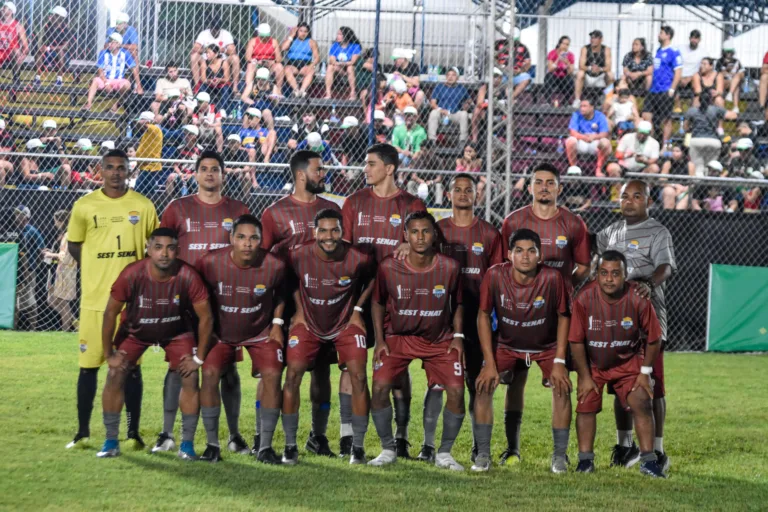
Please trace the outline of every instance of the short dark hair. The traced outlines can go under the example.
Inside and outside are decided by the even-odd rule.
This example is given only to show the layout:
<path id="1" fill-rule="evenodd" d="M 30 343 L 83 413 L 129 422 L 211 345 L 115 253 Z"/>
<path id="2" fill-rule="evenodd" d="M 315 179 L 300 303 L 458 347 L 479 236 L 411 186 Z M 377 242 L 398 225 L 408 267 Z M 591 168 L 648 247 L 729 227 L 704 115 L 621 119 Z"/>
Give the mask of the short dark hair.
<path id="1" fill-rule="evenodd" d="M 421 220 L 425 219 L 430 221 L 432 225 L 433 229 L 436 229 L 436 220 L 432 214 L 425 210 L 413 212 L 407 215 L 404 224 L 404 229 L 406 229 L 411 221 L 417 220 Z"/>
<path id="2" fill-rule="evenodd" d="M 375 154 L 387 165 L 393 165 L 396 172 L 399 166 L 399 156 L 397 150 L 392 145 L 384 143 L 376 144 L 369 147 L 366 152 L 368 154 Z"/>
<path id="3" fill-rule="evenodd" d="M 209 50 L 218 55 L 221 53 L 221 50 L 217 44 L 211 44 L 206 47 L 206 50 Z"/>
<path id="4" fill-rule="evenodd" d="M 472 182 L 473 186 L 476 187 L 477 185 L 477 181 L 471 174 L 463 172 L 457 174 L 453 176 L 449 183 L 449 186 L 452 187 L 457 180 L 462 179 L 466 179 Z"/>
<path id="5" fill-rule="evenodd" d="M 321 159 L 321 155 L 315 151 L 307 150 L 299 150 L 292 155 L 289 161 L 289 166 L 295 182 L 297 172 L 306 170 L 309 165 L 311 159 Z"/>
<path id="6" fill-rule="evenodd" d="M 200 166 L 203 159 L 215 159 L 218 163 L 223 173 L 224 167 L 225 167 L 223 157 L 217 151 L 210 149 L 204 149 L 201 153 L 197 159 L 195 166 L 195 172 L 197 172 Z"/>
<path id="7" fill-rule="evenodd" d="M 593 94 L 585 94 L 581 99 L 581 101 L 587 101 L 592 107 L 596 107 L 595 106 L 597 99 L 595 95 Z"/>
<path id="8" fill-rule="evenodd" d="M 167 63 L 166 68 L 165 66 L 166 71 L 170 69 L 171 68 L 177 68 L 179 67 L 177 63 L 175 61 L 171 61 Z"/>
<path id="9" fill-rule="evenodd" d="M 299 28 L 306 28 L 308 32 L 307 37 L 307 39 L 311 39 L 312 35 L 312 33 L 310 25 L 306 22 L 302 22 L 297 24 L 296 29 L 297 27 L 297 33 Z"/>
<path id="10" fill-rule="evenodd" d="M 343 217 L 340 211 L 336 209 L 330 208 L 325 208 L 319 211 L 318 211 L 314 218 L 314 224 L 317 228 L 319 221 L 326 219 L 335 219 L 339 221 L 340 225 L 343 224 Z"/>
<path id="11" fill-rule="evenodd" d="M 129 160 L 127 153 L 121 149 L 111 149 L 106 153 L 102 156 L 102 160 L 109 158 L 119 158 L 123 159 L 127 161 Z"/>
<path id="12" fill-rule="evenodd" d="M 554 165 L 547 162 L 540 162 L 531 167 L 531 179 L 533 179 L 533 175 L 537 172 L 547 172 L 553 175 L 557 184 L 560 185 L 560 173 L 558 169 Z"/>
<path id="13" fill-rule="evenodd" d="M 160 227 L 153 230 L 149 238 L 150 240 L 159 237 L 168 237 L 174 240 L 178 241 L 178 235 L 176 230 L 172 228 L 168 227 Z"/>
<path id="14" fill-rule="evenodd" d="M 536 247 L 540 254 L 541 252 L 541 239 L 537 233 L 527 228 L 523 228 L 513 232 L 509 239 L 508 244 L 508 249 L 511 250 L 514 248 L 516 242 L 521 241 L 532 241 Z"/>
<path id="15" fill-rule="evenodd" d="M 627 270 L 627 261 L 625 256 L 621 252 L 614 250 L 606 250 L 598 259 L 598 267 L 604 261 L 617 261 L 622 263 L 625 273 Z"/>
<path id="16" fill-rule="evenodd" d="M 670 26 L 666 25 L 663 25 L 660 30 L 664 32 L 669 35 L 670 38 L 674 38 L 674 29 Z"/>
<path id="17" fill-rule="evenodd" d="M 689 38 L 701 38 L 701 32 L 697 29 L 695 29 L 690 32 Z"/>
<path id="18" fill-rule="evenodd" d="M 252 225 L 258 228 L 260 234 L 263 233 L 262 224 L 258 218 L 251 214 L 243 214 L 236 218 L 233 223 L 232 230 L 233 235 L 239 226 L 244 225 Z"/>

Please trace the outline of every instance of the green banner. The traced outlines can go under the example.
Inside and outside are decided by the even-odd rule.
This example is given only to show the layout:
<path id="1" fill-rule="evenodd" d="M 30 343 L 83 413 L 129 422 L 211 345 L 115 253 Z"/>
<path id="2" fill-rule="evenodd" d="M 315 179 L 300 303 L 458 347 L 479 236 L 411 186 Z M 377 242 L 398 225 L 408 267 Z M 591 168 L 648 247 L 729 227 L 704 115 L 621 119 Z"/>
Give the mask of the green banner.
<path id="1" fill-rule="evenodd" d="M 710 265 L 710 279 L 707 334 L 707 350 L 723 352 L 750 351 L 768 351 L 768 276 L 768 268 L 724 265 Z"/>
<path id="2" fill-rule="evenodd" d="M 14 325 L 14 317 L 16 302 L 16 288 L 18 257 L 18 244 L 0 244 L 0 329 L 12 329 Z"/>

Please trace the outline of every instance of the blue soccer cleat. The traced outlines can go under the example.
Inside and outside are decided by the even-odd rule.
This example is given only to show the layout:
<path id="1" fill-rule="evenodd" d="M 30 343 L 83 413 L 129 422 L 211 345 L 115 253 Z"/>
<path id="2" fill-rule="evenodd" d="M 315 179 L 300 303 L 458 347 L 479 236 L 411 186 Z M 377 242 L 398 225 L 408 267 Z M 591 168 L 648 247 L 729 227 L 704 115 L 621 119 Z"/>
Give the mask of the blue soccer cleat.
<path id="1" fill-rule="evenodd" d="M 178 453 L 178 457 L 183 460 L 196 460 L 197 456 L 194 449 L 194 445 L 192 441 L 183 441 L 179 449 Z"/>
<path id="2" fill-rule="evenodd" d="M 107 439 L 99 452 L 95 455 L 100 458 L 110 458 L 119 456 L 120 452 L 119 441 Z"/>

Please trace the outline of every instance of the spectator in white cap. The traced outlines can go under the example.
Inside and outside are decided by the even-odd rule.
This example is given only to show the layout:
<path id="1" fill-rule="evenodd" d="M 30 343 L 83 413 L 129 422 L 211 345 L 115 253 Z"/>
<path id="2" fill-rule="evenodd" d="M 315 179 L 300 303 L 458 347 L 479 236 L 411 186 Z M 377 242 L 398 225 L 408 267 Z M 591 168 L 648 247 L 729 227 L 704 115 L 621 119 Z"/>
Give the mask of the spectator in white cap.
<path id="1" fill-rule="evenodd" d="M 402 48 L 395 48 L 392 53 L 392 57 L 394 64 L 393 78 L 403 80 L 407 86 L 407 91 L 419 110 L 427 98 L 424 93 L 420 88 L 420 68 L 413 60 L 414 50 Z"/>
<path id="2" fill-rule="evenodd" d="M 383 111 L 378 109 L 374 111 L 373 120 L 375 143 L 389 143 L 391 136 L 393 123 L 391 119 L 387 118 Z"/>
<path id="3" fill-rule="evenodd" d="M 487 124 L 487 111 L 489 99 L 488 96 L 488 84 L 483 84 L 478 89 L 476 104 L 474 110 L 471 121 L 472 129 L 471 135 L 473 143 L 477 143 L 479 135 L 480 126 Z M 499 111 L 503 110 L 508 97 L 508 85 L 503 83 L 504 74 L 500 68 L 494 66 L 493 71 L 493 84 L 494 104 Z"/>
<path id="4" fill-rule="evenodd" d="M 17 11 L 17 7 L 12 1 L 5 1 L 0 9 L 0 34 L 2 34 L 2 45 L 0 45 L 0 69 L 12 68 L 14 82 L 19 82 L 21 66 L 29 51 L 29 46 L 26 31 L 22 23 L 15 19 Z"/>
<path id="5" fill-rule="evenodd" d="M 249 40 L 246 47 L 245 54 L 248 63 L 246 69 L 245 88 L 242 94 L 247 97 L 250 93 L 253 86 L 254 75 L 259 70 L 264 69 L 274 74 L 275 78 L 274 88 L 272 94 L 279 97 L 282 96 L 282 89 L 285 76 L 280 45 L 276 39 L 272 37 L 270 24 L 262 23 L 257 27 L 255 35 Z"/>
<path id="6" fill-rule="evenodd" d="M 274 131 L 274 122 L 273 109 L 279 109 L 279 101 L 283 96 L 280 94 L 275 94 L 276 88 L 272 82 L 269 69 L 265 67 L 256 69 L 255 78 L 251 83 L 247 83 L 245 88 L 241 97 L 241 101 L 247 106 L 253 107 L 261 111 L 264 125 Z"/>
<path id="7" fill-rule="evenodd" d="M 188 79 L 180 77 L 178 65 L 172 61 L 166 65 L 166 76 L 158 79 L 156 83 L 155 92 L 155 98 L 150 109 L 154 114 L 166 113 L 173 103 L 180 101 L 192 95 L 192 90 L 191 85 Z M 158 118 L 157 122 L 162 122 Z"/>
<path id="8" fill-rule="evenodd" d="M 744 178 L 752 178 L 754 171 L 762 175 L 763 167 L 760 162 L 753 153 L 754 143 L 751 138 L 739 138 L 734 146 L 736 151 L 732 151 L 730 159 L 726 166 L 729 177 Z"/>
<path id="9" fill-rule="evenodd" d="M 62 140 L 57 131 L 58 126 L 56 121 L 52 119 L 45 119 L 42 124 L 42 134 L 39 139 L 46 145 L 48 152 L 55 153 L 63 153 L 65 148 Z"/>
<path id="10" fill-rule="evenodd" d="M 254 187 L 258 187 L 255 176 L 254 168 L 242 165 L 250 161 L 249 151 L 242 147 L 242 141 L 240 135 L 236 134 L 229 134 L 226 139 L 224 149 L 221 155 L 225 163 L 224 169 L 225 175 L 225 183 L 226 195 L 233 197 L 239 197 L 243 195 L 249 195 Z"/>
<path id="11" fill-rule="evenodd" d="M 176 158 L 180 160 L 186 160 L 189 162 L 183 163 L 173 163 L 173 171 L 168 176 L 166 183 L 166 193 L 169 198 L 173 199 L 177 185 L 187 185 L 192 193 L 197 183 L 193 180 L 190 185 L 190 180 L 194 175 L 194 171 L 195 163 L 202 152 L 203 148 L 198 142 L 200 131 L 196 125 L 186 125 L 181 128 L 184 135 L 184 143 L 177 147 Z"/>
<path id="12" fill-rule="evenodd" d="M 414 100 L 408 92 L 408 88 L 405 82 L 400 79 L 395 79 L 390 86 L 390 90 L 384 97 L 377 107 L 383 110 L 386 110 L 392 107 L 399 113 L 402 113 L 406 107 L 415 105 Z"/>
<path id="13" fill-rule="evenodd" d="M 121 34 L 122 38 L 121 48 L 131 53 L 134 59 L 138 62 L 139 57 L 138 53 L 139 39 L 137 29 L 129 24 L 130 20 L 130 16 L 127 13 L 121 12 L 114 16 L 115 26 L 108 28 L 106 35 L 107 39 L 105 45 L 105 49 L 110 41 L 110 36 L 115 33 Z"/>
<path id="14" fill-rule="evenodd" d="M 221 19 L 216 15 L 211 15 L 207 23 L 208 28 L 199 34 L 194 43 L 190 56 L 190 61 L 193 77 L 193 86 L 196 87 L 201 84 L 202 68 L 206 61 L 205 49 L 212 45 L 216 45 L 227 61 L 233 80 L 232 88 L 235 93 L 238 93 L 239 89 L 240 68 L 241 64 L 232 34 L 228 31 L 223 29 Z"/>
<path id="15" fill-rule="evenodd" d="M 458 84 L 459 72 L 458 68 L 452 67 L 446 73 L 446 82 L 438 84 L 434 89 L 431 96 L 430 103 L 432 109 L 428 122 L 428 135 L 430 140 L 436 140 L 437 136 L 438 126 L 447 119 L 449 123 L 458 123 L 460 130 L 460 142 L 466 141 L 468 137 L 468 123 L 469 119 L 465 104 L 470 98 L 466 88 L 462 85 Z"/>
<path id="16" fill-rule="evenodd" d="M 342 152 L 341 161 L 342 165 L 347 166 L 362 166 L 365 164 L 366 152 L 368 145 L 368 133 L 366 129 L 361 129 L 360 123 L 356 116 L 348 116 L 344 118 L 340 127 L 344 132 L 341 141 Z M 351 170 L 349 171 L 342 171 L 338 174 L 346 178 L 346 182 L 340 183 L 338 187 L 333 188 L 340 193 L 352 192 L 357 189 L 350 183 L 358 178 L 360 174 L 358 171 Z"/>
<path id="17" fill-rule="evenodd" d="M 328 64 L 325 79 L 325 99 L 332 99 L 332 89 L 336 74 L 346 74 L 349 85 L 349 99 L 353 100 L 357 99 L 357 94 L 355 70 L 355 64 L 360 57 L 362 52 L 362 46 L 360 42 L 352 29 L 345 26 L 339 28 L 336 36 L 336 40 L 332 45 L 329 51 Z"/>
<path id="18" fill-rule="evenodd" d="M 324 140 L 320 133 L 316 132 L 313 132 L 308 134 L 306 138 L 300 143 L 298 145 L 296 149 L 297 151 L 304 150 L 311 150 L 321 155 L 321 158 L 324 164 L 330 164 L 339 165 L 340 163 L 333 153 L 330 143 Z"/>
<path id="19" fill-rule="evenodd" d="M 0 153 L 9 153 L 14 151 L 15 141 L 15 137 L 11 132 L 6 129 L 6 123 L 4 119 L 0 118 Z M 6 180 L 13 174 L 13 165 L 6 155 L 0 154 L 0 187 L 2 187 L 6 184 Z"/>
<path id="20" fill-rule="evenodd" d="M 223 148 L 222 114 L 220 110 L 217 110 L 217 106 L 211 103 L 211 97 L 209 93 L 203 91 L 198 93 L 196 97 L 197 105 L 192 115 L 192 123 L 200 129 L 200 138 L 204 143 L 215 139 L 216 150 L 220 152 Z"/>
<path id="21" fill-rule="evenodd" d="M 99 161 L 80 158 L 71 158 L 72 176 L 72 181 L 75 187 L 81 189 L 94 189 L 99 187 L 104 183 L 101 178 Z M 91 140 L 87 138 L 81 138 L 74 144 L 73 156 L 89 156 L 93 155 L 93 144 Z"/>
<path id="22" fill-rule="evenodd" d="M 427 134 L 425 130 L 418 122 L 418 112 L 415 106 L 409 106 L 404 109 L 404 123 L 395 127 L 392 133 L 392 144 L 398 152 L 401 163 L 403 167 L 408 167 L 413 159 L 417 157 L 422 145 L 427 139 Z"/>
<path id="23" fill-rule="evenodd" d="M 63 73 L 67 66 L 68 60 L 67 52 L 72 40 L 71 34 L 67 22 L 68 14 L 66 9 L 61 6 L 56 6 L 49 11 L 48 17 L 43 28 L 39 46 L 35 58 L 37 74 L 34 79 L 34 86 L 40 86 L 42 81 L 42 74 L 46 71 L 56 71 L 56 86 L 63 86 Z"/>
<path id="24" fill-rule="evenodd" d="M 72 171 L 71 167 L 62 157 L 27 156 L 22 159 L 20 168 L 21 173 L 19 186 L 27 186 L 31 188 L 59 186 L 66 188 L 70 185 Z M 53 152 L 46 147 L 45 143 L 38 138 L 28 140 L 25 147 L 27 153 L 34 153 L 41 154 Z"/>
<path id="25" fill-rule="evenodd" d="M 277 141 L 277 136 L 276 132 L 262 125 L 262 113 L 258 108 L 251 107 L 246 110 L 243 120 L 243 125 L 239 132 L 242 145 L 248 152 L 250 157 L 250 162 L 255 162 L 260 161 L 264 163 L 269 163 Z"/>
<path id="26" fill-rule="evenodd" d="M 589 184 L 582 181 L 570 180 L 563 180 L 563 190 L 559 197 L 564 197 L 564 205 L 572 211 L 579 212 L 584 211 L 591 207 L 592 203 L 591 193 L 593 188 Z M 568 167 L 566 171 L 566 176 L 575 178 L 583 175 L 582 169 L 578 166 L 573 165 Z"/>
<path id="27" fill-rule="evenodd" d="M 100 154 L 105 154 L 109 151 L 115 149 L 115 145 L 114 141 L 108 140 L 101 142 L 100 149 Z"/>
<path id="28" fill-rule="evenodd" d="M 636 132 L 625 133 L 620 140 L 616 149 L 615 156 L 618 161 L 609 163 L 607 167 L 607 172 L 616 171 L 611 167 L 618 166 L 630 172 L 642 172 L 654 174 L 658 174 L 660 170 L 658 163 L 660 152 L 660 146 L 659 142 L 650 136 L 652 129 L 652 124 L 648 121 L 643 120 L 638 123 Z"/>
<path id="29" fill-rule="evenodd" d="M 291 137 L 288 143 L 288 148 L 293 150 L 306 138 L 309 133 L 317 132 L 324 136 L 330 129 L 328 125 L 324 123 L 322 125 L 317 121 L 317 117 L 315 113 L 308 110 L 303 113 L 302 118 L 302 124 L 295 123 L 291 129 Z"/>
<path id="30" fill-rule="evenodd" d="M 745 76 L 745 69 L 739 60 L 735 56 L 735 49 L 734 40 L 730 38 L 722 43 L 722 54 L 721 58 L 717 60 L 715 70 L 723 76 L 725 90 L 729 91 L 725 98 L 725 102 L 732 102 L 732 112 L 739 113 L 739 104 L 740 86 Z"/>
<path id="31" fill-rule="evenodd" d="M 162 96 L 167 99 L 162 102 L 152 102 L 152 110 L 159 105 L 159 111 L 155 117 L 155 122 L 159 124 L 164 131 L 165 136 L 170 136 L 174 134 L 183 126 L 191 123 L 193 106 L 192 108 L 187 104 L 189 100 L 185 100 L 181 90 L 177 89 L 166 89 Z"/>
<path id="32" fill-rule="evenodd" d="M 138 146 L 136 150 L 136 159 L 161 159 L 164 142 L 164 135 L 162 129 L 154 122 L 154 115 L 150 110 L 141 113 L 135 124 L 134 135 L 140 137 Z M 138 163 L 139 170 L 137 180 L 135 184 L 135 190 L 144 195 L 149 195 L 155 192 L 157 188 L 165 182 L 161 162 L 152 161 Z"/>
<path id="33" fill-rule="evenodd" d="M 101 91 L 118 94 L 118 100 L 112 107 L 112 112 L 117 113 L 125 96 L 131 89 L 131 83 L 126 77 L 127 69 L 132 72 L 135 85 L 135 92 L 140 95 L 144 93 L 140 79 L 138 65 L 131 53 L 121 47 L 123 40 L 122 35 L 114 31 L 109 37 L 106 49 L 100 52 L 97 62 L 98 69 L 96 75 L 93 79 L 88 94 L 88 98 L 82 110 L 90 110 L 97 93 Z"/>

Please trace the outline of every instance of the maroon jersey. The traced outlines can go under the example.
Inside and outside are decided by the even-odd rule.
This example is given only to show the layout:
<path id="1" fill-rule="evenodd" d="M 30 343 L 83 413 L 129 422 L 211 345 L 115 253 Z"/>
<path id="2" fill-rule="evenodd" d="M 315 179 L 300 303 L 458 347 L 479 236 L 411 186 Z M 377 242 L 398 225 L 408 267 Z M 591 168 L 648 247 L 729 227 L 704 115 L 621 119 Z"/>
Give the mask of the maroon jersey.
<path id="1" fill-rule="evenodd" d="M 201 201 L 197 195 L 191 195 L 172 201 L 162 214 L 161 227 L 168 227 L 176 230 L 179 237 L 179 258 L 194 266 L 201 257 L 208 251 L 228 246 L 230 242 L 230 235 L 234 220 L 241 215 L 249 213 L 248 207 L 240 201 L 225 197 L 215 204 L 207 204 Z"/>
<path id="2" fill-rule="evenodd" d="M 149 273 L 151 261 L 145 258 L 124 268 L 111 288 L 111 298 L 126 304 L 121 316 L 119 336 L 130 335 L 145 343 L 162 343 L 184 333 L 192 331 L 185 312 L 193 311 L 193 305 L 207 301 L 209 296 L 205 284 L 194 268 L 181 260 L 177 260 L 176 269 L 169 280 L 162 282 L 154 280 Z"/>
<path id="3" fill-rule="evenodd" d="M 262 248 L 273 251 L 284 258 L 290 249 L 306 242 L 314 239 L 314 217 L 320 210 L 327 209 L 340 210 L 337 204 L 327 199 L 318 196 L 312 203 L 306 203 L 295 199 L 293 195 L 288 195 L 269 206 L 264 212 L 261 219 L 263 227 L 262 240 Z"/>
<path id="4" fill-rule="evenodd" d="M 372 188 L 365 188 L 348 197 L 345 201 L 342 210 L 344 219 L 343 226 L 343 238 L 366 252 L 374 254 L 377 262 L 381 262 L 384 258 L 392 254 L 404 240 L 404 223 L 407 216 L 411 212 L 427 210 L 425 204 L 418 198 L 402 190 L 389 197 L 382 198 L 375 195 Z"/>
<path id="5" fill-rule="evenodd" d="M 503 253 L 500 233 L 493 225 L 479 218 L 475 218 L 473 223 L 466 227 L 457 226 L 450 217 L 441 220 L 437 223 L 439 234 L 440 252 L 455 259 L 461 264 L 464 304 L 465 308 L 470 307 L 476 311 L 480 296 L 480 287 L 487 270 L 492 266 L 503 261 Z"/>
<path id="6" fill-rule="evenodd" d="M 643 351 L 643 340 L 650 344 L 657 343 L 661 338 L 661 329 L 655 312 L 649 300 L 642 298 L 634 292 L 634 284 L 626 283 L 624 296 L 616 303 L 610 304 L 604 300 L 597 282 L 591 283 L 581 290 L 574 301 L 569 337 L 570 343 L 586 343 L 586 351 L 592 366 L 602 370 L 612 368 Z"/>
<path id="7" fill-rule="evenodd" d="M 317 247 L 315 241 L 309 241 L 289 251 L 288 261 L 299 281 L 300 299 L 307 325 L 311 333 L 322 339 L 334 339 L 347 325 L 361 290 L 372 276 L 373 257 L 344 242 L 345 251 L 342 259 L 335 261 L 322 260 L 317 254 Z"/>
<path id="8" fill-rule="evenodd" d="M 198 270 L 210 289 L 215 320 L 214 331 L 220 340 L 227 343 L 239 343 L 245 341 L 260 341 L 267 338 L 272 325 L 274 308 L 282 291 L 280 287 L 285 271 L 285 264 L 281 259 L 265 251 L 260 251 L 254 266 L 246 268 L 238 267 L 232 259 L 230 248 L 222 248 L 207 254 L 198 263 Z"/>
<path id="9" fill-rule="evenodd" d="M 377 274 L 377 282 L 374 288 L 374 300 L 385 307 L 389 320 L 385 328 L 386 335 L 418 336 L 432 343 L 437 343 L 451 339 L 453 335 L 452 313 L 462 301 L 462 293 L 460 265 L 456 260 L 441 254 L 436 254 L 432 265 L 426 269 L 413 269 L 406 260 L 399 261 L 390 256 L 386 258 L 380 263 Z"/>
<path id="10" fill-rule="evenodd" d="M 527 285 L 522 285 L 516 282 L 513 275 L 514 267 L 510 261 L 491 268 L 483 279 L 480 296 L 480 309 L 489 313 L 495 308 L 498 318 L 497 342 L 517 351 L 530 352 L 539 352 L 549 350 L 557 345 L 558 316 L 568 313 L 568 297 L 564 279 L 558 271 L 542 265 L 533 282 Z"/>
<path id="11" fill-rule="evenodd" d="M 538 218 L 533 212 L 533 207 L 529 205 L 511 213 L 505 218 L 502 228 L 502 238 L 507 248 L 510 236 L 517 230 L 525 228 L 530 229 L 538 234 L 541 239 L 542 251 L 541 259 L 543 263 L 560 271 L 570 291 L 572 287 L 572 274 L 576 263 L 585 265 L 589 265 L 591 261 L 588 231 L 584 222 L 581 218 L 563 207 L 558 207 L 558 214 L 553 218 L 546 220 Z"/>

